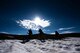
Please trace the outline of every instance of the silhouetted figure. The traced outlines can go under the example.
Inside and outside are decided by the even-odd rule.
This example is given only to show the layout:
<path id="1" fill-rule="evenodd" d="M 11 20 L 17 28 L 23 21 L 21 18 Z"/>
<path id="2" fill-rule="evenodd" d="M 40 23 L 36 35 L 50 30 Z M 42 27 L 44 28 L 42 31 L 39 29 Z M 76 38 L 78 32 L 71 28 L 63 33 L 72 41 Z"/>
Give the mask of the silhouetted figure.
<path id="1" fill-rule="evenodd" d="M 44 34 L 42 30 L 40 28 L 39 30 L 39 34 Z"/>
<path id="2" fill-rule="evenodd" d="M 38 36 L 40 41 L 43 42 L 45 42 L 45 37 L 43 32 L 40 28 L 39 31 L 39 36 Z"/>
<path id="3" fill-rule="evenodd" d="M 22 43 L 25 43 L 29 41 L 32 35 L 32 30 L 30 28 L 28 31 L 28 36 L 27 38 L 27 34 Z"/>
<path id="4" fill-rule="evenodd" d="M 59 35 L 60 34 L 56 31 L 55 30 L 55 35 Z"/>
<path id="5" fill-rule="evenodd" d="M 30 40 L 33 34 L 31 29 L 29 29 L 28 32 L 29 37 L 27 38 L 26 39 L 27 42 Z"/>
<path id="6" fill-rule="evenodd" d="M 55 30 L 55 35 L 56 39 L 60 39 L 61 38 L 58 32 L 56 31 Z"/>
<path id="7" fill-rule="evenodd" d="M 28 35 L 32 35 L 32 30 L 30 28 L 28 31 Z"/>

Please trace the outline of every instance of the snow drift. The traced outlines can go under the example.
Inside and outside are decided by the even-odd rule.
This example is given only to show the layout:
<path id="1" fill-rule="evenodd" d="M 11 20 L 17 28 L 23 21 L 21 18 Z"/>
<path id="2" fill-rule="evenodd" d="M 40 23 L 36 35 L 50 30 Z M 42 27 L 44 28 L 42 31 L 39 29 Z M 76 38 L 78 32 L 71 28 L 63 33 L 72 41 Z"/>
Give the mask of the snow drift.
<path id="1" fill-rule="evenodd" d="M 80 53 L 80 38 L 67 38 L 63 40 L 50 40 L 52 39 L 44 40 L 47 42 L 41 42 L 41 41 L 36 39 L 30 40 L 31 41 L 24 43 L 26 44 L 19 43 L 22 41 L 20 40 L 0 40 L 0 53 Z"/>

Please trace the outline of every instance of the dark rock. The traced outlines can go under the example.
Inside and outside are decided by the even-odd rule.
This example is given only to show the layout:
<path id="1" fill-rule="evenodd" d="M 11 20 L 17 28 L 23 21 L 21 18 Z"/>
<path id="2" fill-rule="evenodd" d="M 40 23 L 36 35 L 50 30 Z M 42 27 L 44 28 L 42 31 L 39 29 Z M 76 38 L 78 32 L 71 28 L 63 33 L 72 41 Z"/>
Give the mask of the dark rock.
<path id="1" fill-rule="evenodd" d="M 49 50 L 46 48 L 41 48 L 41 50 L 45 51 Z"/>
<path id="2" fill-rule="evenodd" d="M 77 48 L 74 50 L 79 51 L 80 51 L 80 48 Z"/>
<path id="3" fill-rule="evenodd" d="M 71 50 L 71 48 L 69 47 L 64 47 L 64 50 Z"/>
<path id="4" fill-rule="evenodd" d="M 62 48 L 62 46 L 58 46 L 58 48 Z"/>
<path id="5" fill-rule="evenodd" d="M 75 46 L 77 47 L 80 46 L 80 44 L 76 44 Z"/>

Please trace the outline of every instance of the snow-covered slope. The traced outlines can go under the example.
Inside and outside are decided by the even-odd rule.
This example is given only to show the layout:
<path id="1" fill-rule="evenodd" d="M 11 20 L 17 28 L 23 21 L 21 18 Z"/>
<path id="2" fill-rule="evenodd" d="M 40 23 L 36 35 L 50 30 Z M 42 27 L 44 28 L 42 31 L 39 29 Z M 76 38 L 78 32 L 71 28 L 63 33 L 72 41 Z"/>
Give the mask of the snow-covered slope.
<path id="1" fill-rule="evenodd" d="M 29 40 L 31 41 L 24 43 L 26 44 L 19 43 L 22 41 L 20 40 L 0 40 L 0 53 L 80 53 L 80 38 L 67 38 L 63 40 L 50 40 L 52 39 L 44 40 L 47 42 L 41 42 L 41 41 L 36 39 L 32 40 Z"/>

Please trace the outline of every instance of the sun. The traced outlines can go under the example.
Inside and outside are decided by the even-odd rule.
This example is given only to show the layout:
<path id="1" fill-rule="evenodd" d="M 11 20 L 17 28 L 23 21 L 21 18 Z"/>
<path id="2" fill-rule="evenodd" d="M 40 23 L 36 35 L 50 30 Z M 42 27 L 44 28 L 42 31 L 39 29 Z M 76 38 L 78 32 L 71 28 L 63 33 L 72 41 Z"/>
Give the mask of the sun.
<path id="1" fill-rule="evenodd" d="M 39 25 L 41 22 L 40 16 L 39 18 L 38 16 L 34 18 L 34 23 L 37 25 Z"/>

